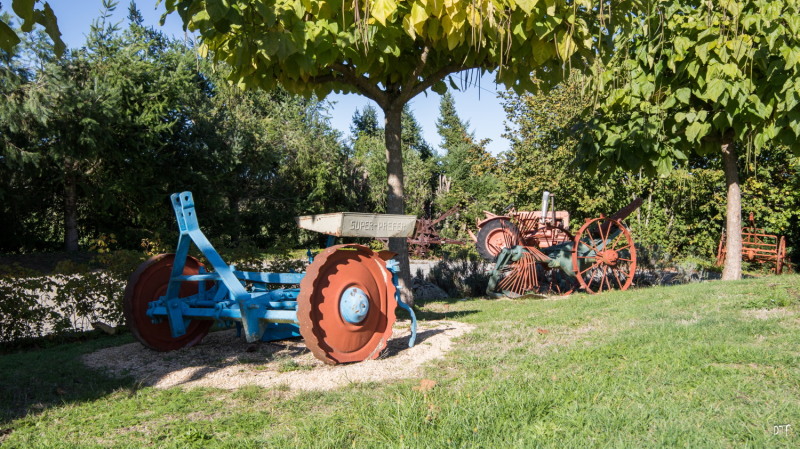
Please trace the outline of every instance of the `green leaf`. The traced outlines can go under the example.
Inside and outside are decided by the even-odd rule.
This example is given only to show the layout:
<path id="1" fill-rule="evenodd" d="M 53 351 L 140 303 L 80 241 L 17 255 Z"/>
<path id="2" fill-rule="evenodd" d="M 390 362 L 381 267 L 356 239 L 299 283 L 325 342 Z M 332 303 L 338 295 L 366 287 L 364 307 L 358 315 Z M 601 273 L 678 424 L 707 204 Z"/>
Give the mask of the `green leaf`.
<path id="1" fill-rule="evenodd" d="M 66 48 L 65 44 L 61 38 L 61 33 L 58 26 L 55 14 L 48 3 L 45 3 L 43 12 L 40 12 L 39 23 L 43 25 L 48 35 L 53 40 L 55 53 L 60 57 L 64 52 Z"/>
<path id="2" fill-rule="evenodd" d="M 691 91 L 689 88 L 685 87 L 679 89 L 675 91 L 675 98 L 677 98 L 681 103 L 686 104 L 688 105 L 690 101 L 691 95 Z"/>
<path id="3" fill-rule="evenodd" d="M 386 27 L 386 22 L 397 9 L 397 3 L 393 0 L 377 0 L 373 3 L 371 13 L 372 17 L 382 25 Z"/>
<path id="4" fill-rule="evenodd" d="M 226 16 L 230 7 L 224 0 L 205 0 L 206 7 L 206 11 L 208 12 L 210 18 L 215 22 L 223 20 Z"/>
<path id="5" fill-rule="evenodd" d="M 516 4 L 527 14 L 530 14 L 538 2 L 537 0 L 516 0 Z"/>
<path id="6" fill-rule="evenodd" d="M 692 78 L 697 78 L 700 66 L 695 60 L 690 61 L 687 66 L 687 71 L 691 77 Z"/>
<path id="7" fill-rule="evenodd" d="M 753 141 L 756 150 L 760 150 L 764 148 L 768 141 L 768 139 L 764 132 L 756 134 L 756 135 Z"/>
<path id="8" fill-rule="evenodd" d="M 710 131 L 711 125 L 707 123 L 697 121 L 689 125 L 686 129 L 686 135 L 687 139 L 691 142 L 699 142 Z"/>
<path id="9" fill-rule="evenodd" d="M 656 171 L 658 175 L 667 175 L 672 169 L 673 164 L 671 158 L 658 158 L 656 165 Z"/>
<path id="10" fill-rule="evenodd" d="M 711 154 L 719 150 L 720 148 L 718 143 L 711 140 L 702 141 L 700 145 L 695 147 L 695 151 L 702 156 Z"/>
<path id="11" fill-rule="evenodd" d="M 447 87 L 444 81 L 443 80 L 439 80 L 439 81 L 435 83 L 431 86 L 431 90 L 440 95 L 444 95 L 447 91 Z"/>
<path id="12" fill-rule="evenodd" d="M 8 53 L 12 53 L 15 46 L 20 43 L 20 39 L 13 30 L 7 24 L 0 20 L 0 48 L 1 48 Z"/>
<path id="13" fill-rule="evenodd" d="M 730 127 L 732 123 L 731 117 L 729 115 L 726 111 L 722 110 L 715 113 L 714 118 L 713 116 L 712 122 L 715 128 L 720 131 L 723 131 Z"/>
<path id="14" fill-rule="evenodd" d="M 557 41 L 557 48 L 558 56 L 564 61 L 568 60 L 577 50 L 577 46 L 572 37 L 572 36 L 565 31 L 558 32 Z"/>
<path id="15" fill-rule="evenodd" d="M 691 47 L 692 43 L 687 37 L 681 36 L 676 36 L 673 42 L 674 47 L 676 52 L 681 56 L 687 52 L 685 51 Z"/>
<path id="16" fill-rule="evenodd" d="M 717 102 L 719 98 L 726 89 L 727 84 L 724 80 L 716 78 L 712 80 L 707 84 L 705 94 L 704 92 L 704 97 L 708 100 L 715 102 Z"/>
<path id="17" fill-rule="evenodd" d="M 448 80 L 451 88 L 456 91 L 458 91 L 460 90 L 458 86 L 454 81 L 452 76 L 448 76 Z"/>
<path id="18" fill-rule="evenodd" d="M 796 116 L 792 118 L 791 117 L 788 125 L 794 133 L 795 137 L 800 140 L 800 117 Z"/>
<path id="19" fill-rule="evenodd" d="M 12 0 L 12 9 L 23 21 L 21 28 L 23 32 L 30 32 L 32 29 L 35 22 L 34 18 L 35 18 L 34 12 L 35 0 Z"/>
<path id="20" fill-rule="evenodd" d="M 552 43 L 536 39 L 531 44 L 534 59 L 537 65 L 541 65 L 548 61 L 552 59 L 555 54 L 555 49 Z"/>
<path id="21" fill-rule="evenodd" d="M 695 48 L 695 52 L 702 62 L 704 64 L 706 64 L 708 60 L 708 47 L 707 43 L 702 45 L 698 45 L 693 48 Z"/>

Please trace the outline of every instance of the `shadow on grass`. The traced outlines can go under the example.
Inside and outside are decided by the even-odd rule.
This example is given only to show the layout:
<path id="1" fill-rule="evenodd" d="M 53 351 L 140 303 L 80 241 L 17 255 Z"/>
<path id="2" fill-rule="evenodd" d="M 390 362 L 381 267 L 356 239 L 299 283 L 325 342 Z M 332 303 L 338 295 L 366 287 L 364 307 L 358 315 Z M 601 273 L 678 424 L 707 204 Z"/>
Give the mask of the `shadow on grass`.
<path id="1" fill-rule="evenodd" d="M 31 349 L 0 355 L 0 435 L 11 433 L 10 422 L 31 414 L 39 414 L 51 407 L 65 404 L 95 400 L 121 389 L 128 389 L 133 392 L 137 388 L 132 379 L 119 379 L 110 377 L 86 367 L 81 361 L 81 355 L 103 348 L 127 343 L 133 340 L 130 334 L 115 336 L 105 336 L 86 341 L 76 342 L 38 349 Z"/>
<path id="2" fill-rule="evenodd" d="M 118 391 L 128 391 L 131 395 L 144 386 L 131 377 L 117 378 L 85 365 L 81 359 L 84 355 L 104 348 L 118 346 L 135 342 L 130 333 L 113 336 L 96 336 L 83 340 L 51 345 L 29 346 L 16 350 L 6 348 L 0 359 L 0 440 L 12 431 L 12 422 L 30 415 L 36 415 L 56 406 L 97 400 Z M 250 357 L 251 363 L 262 364 L 272 360 L 274 354 L 279 352 L 280 356 L 292 359 L 308 351 L 300 338 L 278 342 L 260 343 L 251 348 L 243 340 L 233 339 L 229 352 L 238 356 L 235 363 L 248 363 Z M 422 321 L 454 319 L 479 312 L 475 310 L 433 311 L 416 309 L 417 317 Z M 226 363 L 213 363 L 193 373 L 192 378 L 202 377 L 227 365 Z M 418 344 L 446 330 L 446 327 L 421 330 L 417 337 Z M 408 349 L 406 339 L 398 340 L 396 347 L 390 347 L 384 357 L 390 357 Z M 398 319 L 408 319 L 408 313 L 398 308 Z M 457 303 L 457 299 L 448 303 Z"/>

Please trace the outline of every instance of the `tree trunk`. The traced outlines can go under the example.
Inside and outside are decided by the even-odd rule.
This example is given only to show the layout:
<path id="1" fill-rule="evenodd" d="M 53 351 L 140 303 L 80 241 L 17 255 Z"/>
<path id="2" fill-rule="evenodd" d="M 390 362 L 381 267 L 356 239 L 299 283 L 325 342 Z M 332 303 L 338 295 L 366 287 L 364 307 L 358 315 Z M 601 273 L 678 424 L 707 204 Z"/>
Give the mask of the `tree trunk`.
<path id="1" fill-rule="evenodd" d="M 384 109 L 385 121 L 385 140 L 387 164 L 388 185 L 387 200 L 387 214 L 404 214 L 404 179 L 401 140 L 401 129 L 402 105 L 393 104 Z M 389 250 L 397 254 L 400 270 L 399 282 L 401 299 L 408 305 L 413 305 L 413 293 L 411 289 L 411 277 L 406 238 L 389 238 Z"/>
<path id="2" fill-rule="evenodd" d="M 737 157 L 732 139 L 725 137 L 722 142 L 721 149 L 727 188 L 726 227 L 726 256 L 722 276 L 722 280 L 734 280 L 741 279 L 742 244 L 741 233 L 741 192 L 739 182 L 737 163 Z"/>
<path id="3" fill-rule="evenodd" d="M 64 239 L 65 245 L 65 251 L 72 252 L 78 251 L 77 204 L 77 178 L 72 167 L 70 162 L 66 162 L 66 168 L 67 172 L 65 176 L 64 195 L 64 223 L 65 235 Z"/>

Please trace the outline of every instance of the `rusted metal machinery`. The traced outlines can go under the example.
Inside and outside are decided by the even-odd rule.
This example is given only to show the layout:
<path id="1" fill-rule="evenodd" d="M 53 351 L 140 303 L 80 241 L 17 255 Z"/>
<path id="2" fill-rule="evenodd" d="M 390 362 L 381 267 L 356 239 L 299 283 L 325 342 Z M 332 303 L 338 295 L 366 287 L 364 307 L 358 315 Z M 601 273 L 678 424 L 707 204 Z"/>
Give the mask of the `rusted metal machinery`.
<path id="1" fill-rule="evenodd" d="M 781 274 L 785 268 L 791 270 L 791 265 L 786 250 L 786 241 L 785 237 L 766 233 L 765 229 L 756 227 L 753 213 L 751 212 L 749 216 L 750 226 L 742 228 L 742 260 L 749 262 L 753 262 L 763 264 L 773 264 L 772 271 L 777 274 Z M 716 265 L 720 266 L 724 265 L 725 259 L 727 254 L 726 243 L 726 234 L 724 230 L 722 232 L 717 254 Z"/>
<path id="2" fill-rule="evenodd" d="M 567 294 L 577 289 L 592 293 L 613 289 L 626 290 L 632 283 L 636 268 L 636 250 L 629 230 L 622 221 L 642 204 L 638 198 L 612 216 L 588 219 L 574 236 L 563 228 L 540 221 L 541 230 L 529 230 L 529 236 L 546 235 L 546 230 L 554 228 L 568 237 L 558 242 L 548 239 L 533 241 L 533 245 L 520 244 L 502 246 L 499 250 L 494 269 L 490 273 L 487 294 L 496 295 L 498 291 L 511 297 L 529 293 L 550 294 Z M 547 210 L 547 203 L 552 198 L 546 191 L 543 202 L 543 212 Z M 520 236 L 511 236 L 510 243 L 526 240 Z"/>
<path id="3" fill-rule="evenodd" d="M 490 262 L 494 261 L 503 248 L 511 248 L 519 245 L 530 247 L 544 248 L 571 240 L 573 236 L 569 233 L 569 211 L 555 211 L 554 196 L 549 192 L 544 191 L 541 211 L 517 211 L 512 208 L 504 215 L 497 215 L 485 210 L 486 218 L 478 223 L 479 230 L 477 236 L 470 233 L 481 257 Z"/>
<path id="4" fill-rule="evenodd" d="M 242 272 L 226 264 L 199 228 L 192 195 L 189 191 L 170 196 L 180 232 L 175 254 L 160 254 L 143 263 L 130 277 L 124 296 L 124 315 L 133 334 L 144 345 L 158 351 L 167 351 L 191 346 L 201 341 L 215 321 L 243 330 L 247 342 L 270 341 L 302 336 L 307 346 L 316 357 L 329 364 L 359 361 L 376 358 L 386 346 L 395 320 L 395 307 L 399 306 L 410 313 L 412 322 L 409 346 L 413 346 L 416 335 L 416 321 L 413 311 L 399 299 L 397 281 L 399 268 L 396 261 L 385 259 L 365 246 L 348 244 L 328 247 L 315 257 L 304 273 Z M 408 237 L 413 230 L 414 216 L 346 213 L 298 217 L 298 226 L 335 236 L 378 237 Z M 193 242 L 212 266 L 213 271 L 207 271 L 202 263 L 188 254 Z"/>
<path id="5" fill-rule="evenodd" d="M 426 257 L 430 251 L 431 245 L 452 244 L 464 245 L 463 241 L 441 237 L 435 227 L 441 222 L 458 211 L 459 206 L 455 206 L 435 219 L 427 218 L 417 218 L 414 237 L 407 240 L 410 254 L 417 257 Z"/>
<path id="6" fill-rule="evenodd" d="M 451 244 L 455 244 L 464 245 L 463 241 L 441 237 L 435 227 L 441 222 L 458 211 L 459 206 L 455 206 L 435 219 L 425 217 L 417 219 L 413 237 L 407 240 L 409 254 L 416 257 L 423 258 L 429 254 L 432 245 Z M 388 238 L 379 238 L 379 240 L 388 248 Z"/>

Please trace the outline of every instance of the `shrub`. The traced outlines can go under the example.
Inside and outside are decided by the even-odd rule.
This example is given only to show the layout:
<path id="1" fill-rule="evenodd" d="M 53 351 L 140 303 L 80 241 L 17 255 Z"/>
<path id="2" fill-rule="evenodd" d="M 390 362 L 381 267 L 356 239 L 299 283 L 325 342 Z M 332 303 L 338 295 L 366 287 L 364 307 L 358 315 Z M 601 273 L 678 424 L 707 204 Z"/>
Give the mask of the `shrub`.
<path id="1" fill-rule="evenodd" d="M 487 285 L 489 276 L 487 272 L 489 265 L 481 260 L 458 259 L 456 260 L 444 260 L 437 263 L 432 267 L 425 279 L 435 284 L 444 290 L 450 297 L 463 297 L 484 296 Z"/>

